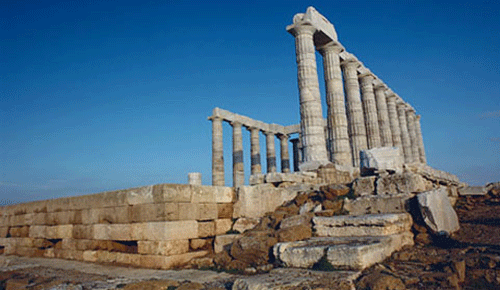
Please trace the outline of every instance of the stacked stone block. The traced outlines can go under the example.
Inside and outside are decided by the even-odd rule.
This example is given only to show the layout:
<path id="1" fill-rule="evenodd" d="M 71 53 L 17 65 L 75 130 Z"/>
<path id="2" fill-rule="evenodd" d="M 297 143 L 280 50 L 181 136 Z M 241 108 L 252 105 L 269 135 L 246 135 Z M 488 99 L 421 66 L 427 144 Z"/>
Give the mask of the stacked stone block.
<path id="1" fill-rule="evenodd" d="M 226 187 L 196 186 L 190 185 L 160 184 L 138 188 L 83 196 L 72 197 L 7 206 L 0 208 L 0 253 L 26 256 L 51 257 L 92 262 L 115 263 L 142 267 L 168 269 L 184 264 L 193 258 L 203 256 L 212 251 L 214 238 L 218 235 L 224 235 L 231 229 L 233 212 L 234 189 Z"/>

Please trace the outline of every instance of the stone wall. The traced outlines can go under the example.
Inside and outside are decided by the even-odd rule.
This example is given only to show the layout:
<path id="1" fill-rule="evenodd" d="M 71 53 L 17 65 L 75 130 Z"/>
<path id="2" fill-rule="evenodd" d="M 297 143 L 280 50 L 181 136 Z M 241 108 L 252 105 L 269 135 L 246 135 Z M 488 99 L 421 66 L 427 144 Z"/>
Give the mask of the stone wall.
<path id="1" fill-rule="evenodd" d="M 167 184 L 158 185 L 80 196 L 55 199 L 0 207 L 0 254 L 71 259 L 92 262 L 114 263 L 152 268 L 170 269 L 185 263 L 193 258 L 203 256 L 212 251 L 214 238 L 219 235 L 224 235 L 231 230 L 235 197 L 234 188 L 222 187 Z"/>

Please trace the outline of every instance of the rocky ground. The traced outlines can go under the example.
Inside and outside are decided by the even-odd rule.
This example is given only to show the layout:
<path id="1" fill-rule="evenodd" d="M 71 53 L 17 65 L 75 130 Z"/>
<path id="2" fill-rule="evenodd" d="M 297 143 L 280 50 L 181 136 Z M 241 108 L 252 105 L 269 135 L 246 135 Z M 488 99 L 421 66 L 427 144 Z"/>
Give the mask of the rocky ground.
<path id="1" fill-rule="evenodd" d="M 476 197 L 461 197 L 455 206 L 461 223 L 461 230 L 452 237 L 433 237 L 427 233 L 425 227 L 415 225 L 413 229 L 416 235 L 416 245 L 393 254 L 391 258 L 364 271 L 356 282 L 356 289 L 500 289 L 500 192 L 490 192 L 488 196 Z M 231 289 L 233 281 L 242 275 L 196 270 L 164 271 L 115 267 L 108 265 L 99 265 L 70 261 L 0 256 L 0 289 L 165 289 L 169 290 L 196 289 Z M 318 286 L 303 289 L 336 289 L 335 288 Z"/>

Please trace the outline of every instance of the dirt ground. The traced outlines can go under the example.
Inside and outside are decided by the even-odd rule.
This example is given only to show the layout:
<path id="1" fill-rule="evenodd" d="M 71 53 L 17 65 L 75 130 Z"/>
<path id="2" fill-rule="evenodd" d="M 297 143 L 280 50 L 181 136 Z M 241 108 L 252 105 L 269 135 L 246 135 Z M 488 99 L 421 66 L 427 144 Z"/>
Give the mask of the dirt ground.
<path id="1" fill-rule="evenodd" d="M 463 197 L 458 200 L 456 207 L 462 229 L 452 237 L 432 237 L 421 228 L 414 229 L 418 235 L 416 245 L 393 254 L 391 258 L 364 271 L 356 284 L 357 289 L 500 289 L 500 198 L 486 197 Z M 232 283 L 238 276 L 225 273 L 192 270 L 172 271 L 162 271 L 143 269 L 123 268 L 70 261 L 0 256 L 0 290 L 5 289 L 125 289 L 163 289 L 167 290 L 200 289 L 231 289 Z"/>

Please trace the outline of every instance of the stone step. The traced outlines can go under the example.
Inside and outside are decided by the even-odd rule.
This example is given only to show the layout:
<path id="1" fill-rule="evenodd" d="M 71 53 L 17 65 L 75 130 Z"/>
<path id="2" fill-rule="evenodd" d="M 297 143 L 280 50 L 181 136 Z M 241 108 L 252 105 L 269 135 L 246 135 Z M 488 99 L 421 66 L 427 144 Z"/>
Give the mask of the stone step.
<path id="1" fill-rule="evenodd" d="M 382 261 L 391 255 L 395 251 L 399 250 L 404 246 L 409 245 L 413 245 L 413 234 L 409 232 L 396 234 L 387 236 L 358 237 L 318 237 L 303 241 L 289 242 L 279 243 L 274 246 L 273 251 L 275 257 L 284 267 L 303 268 L 323 267 L 326 265 L 338 270 L 361 270 Z"/>
<path id="2" fill-rule="evenodd" d="M 317 236 L 322 237 L 352 237 L 375 236 L 384 236 L 402 233 L 410 230 L 412 223 L 411 215 L 407 213 L 396 213 L 392 214 L 374 214 L 355 216 L 346 215 L 342 216 L 324 217 L 313 217 L 313 228 Z"/>

